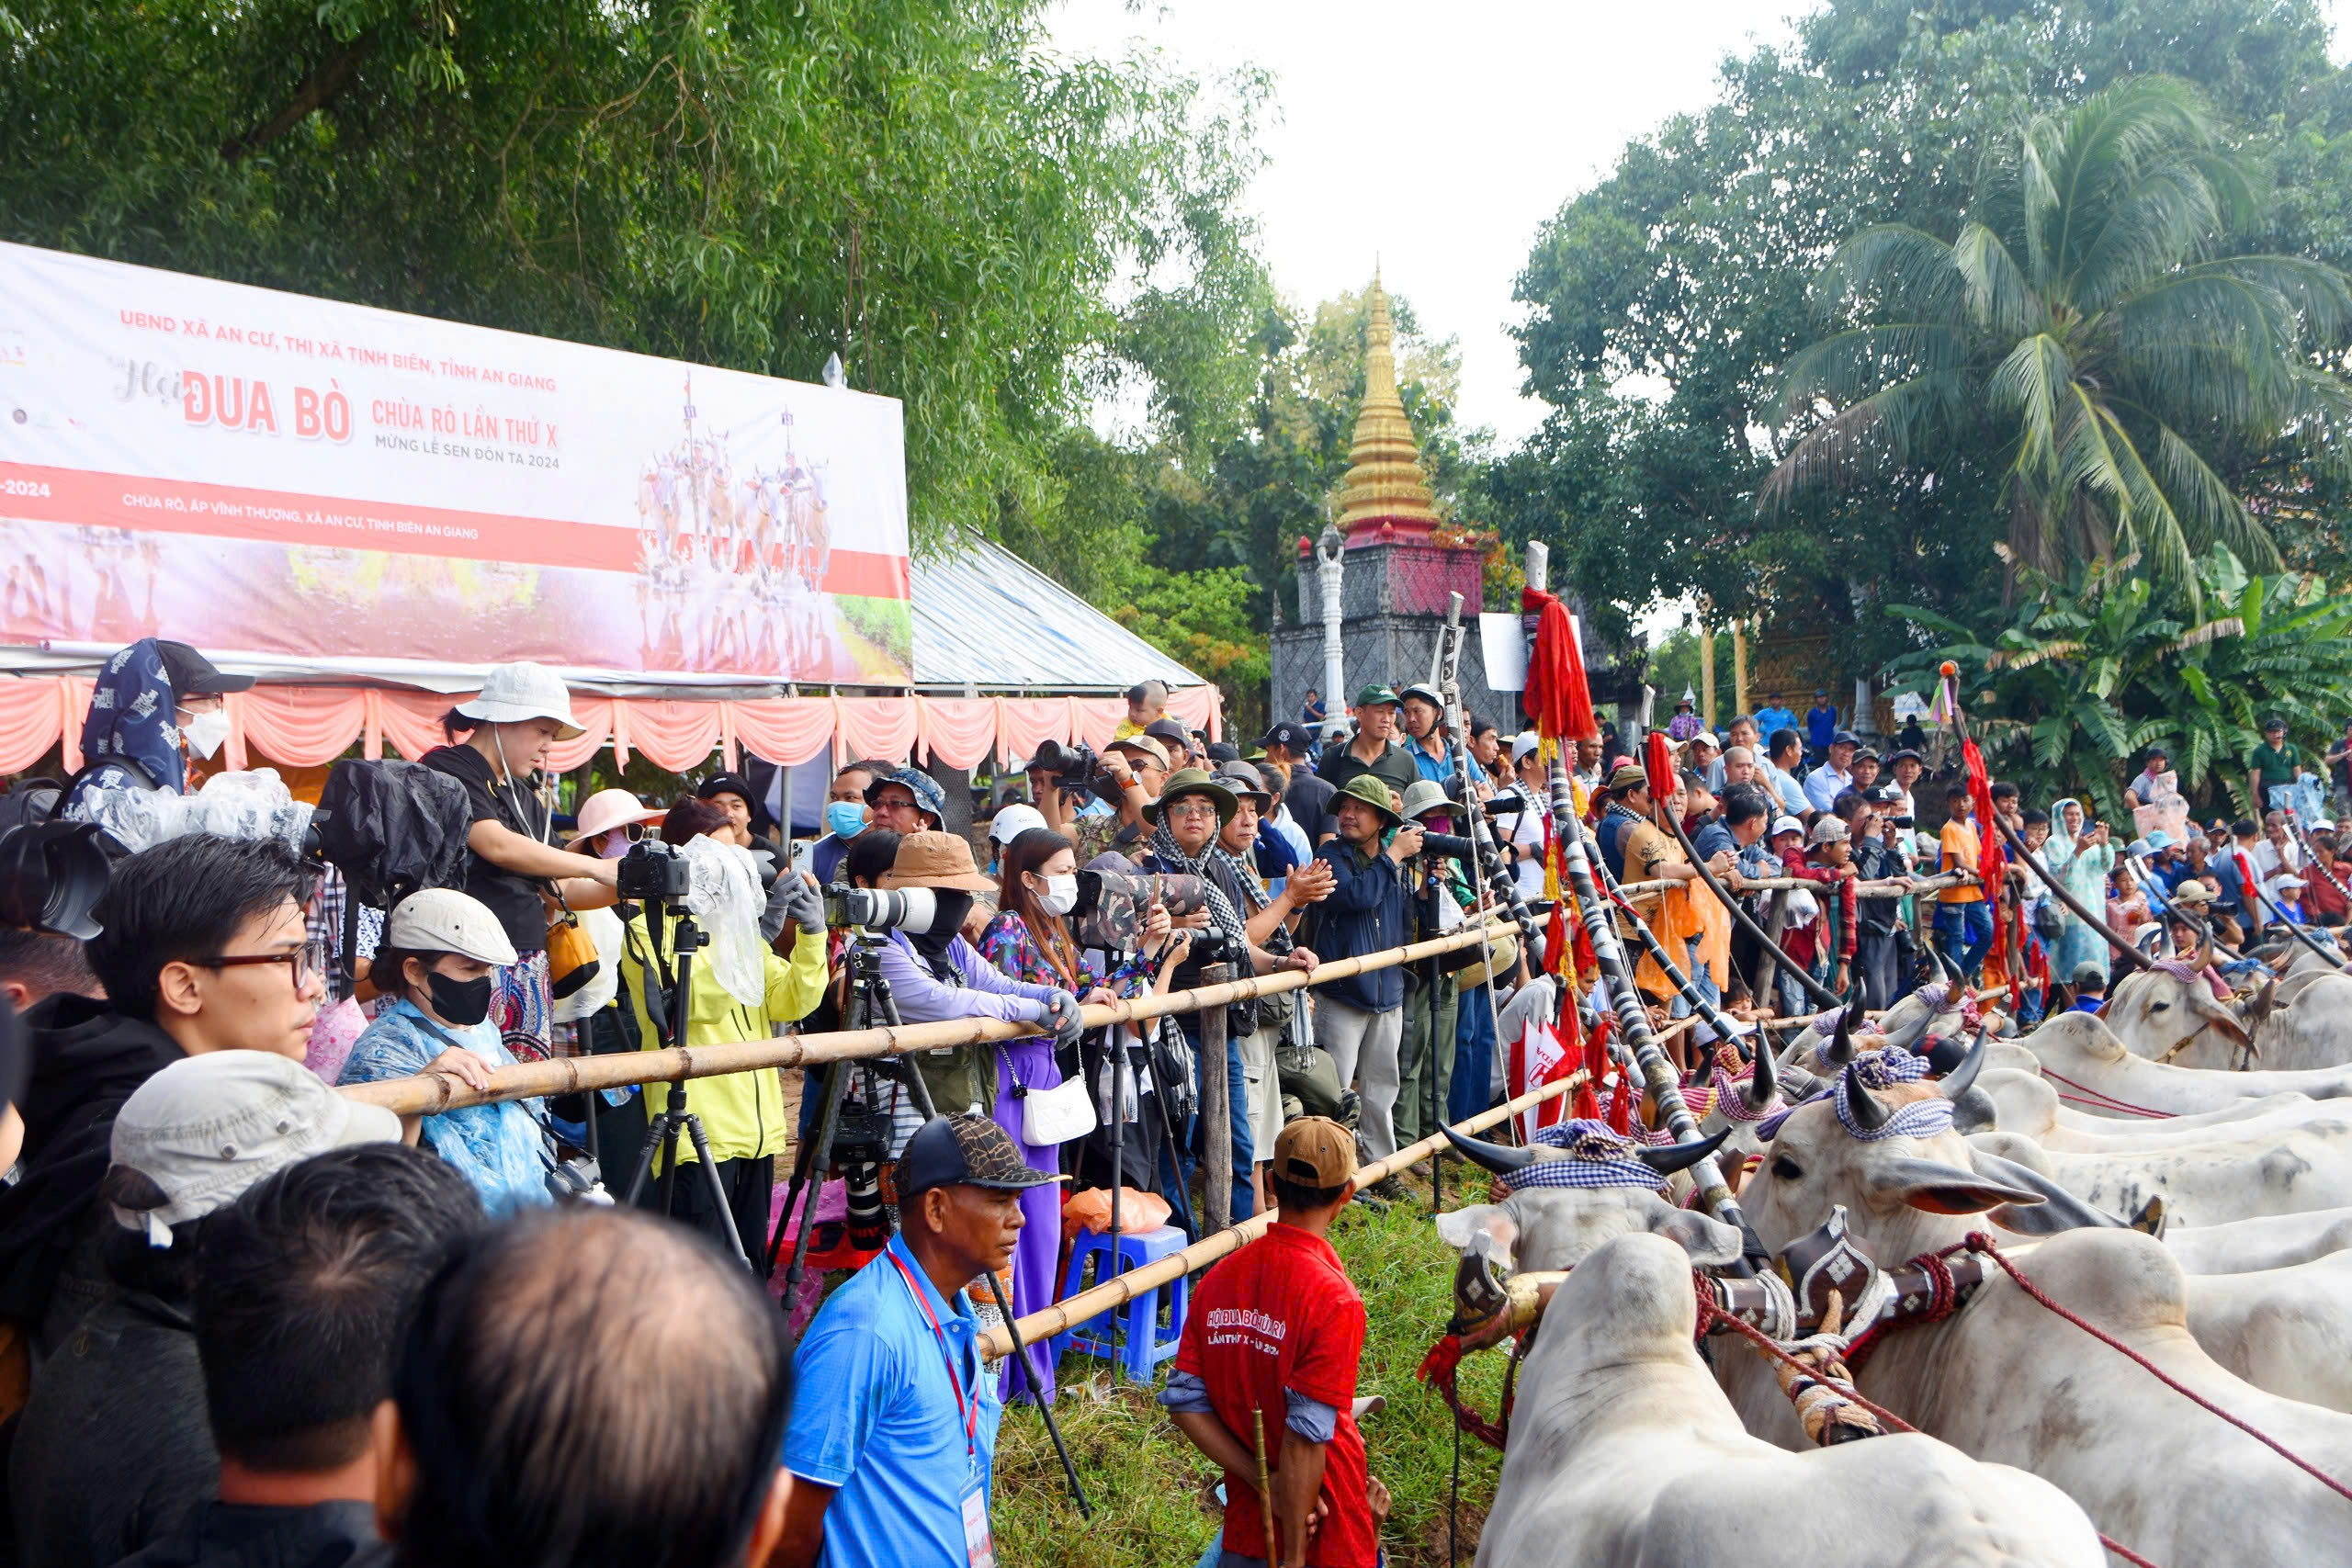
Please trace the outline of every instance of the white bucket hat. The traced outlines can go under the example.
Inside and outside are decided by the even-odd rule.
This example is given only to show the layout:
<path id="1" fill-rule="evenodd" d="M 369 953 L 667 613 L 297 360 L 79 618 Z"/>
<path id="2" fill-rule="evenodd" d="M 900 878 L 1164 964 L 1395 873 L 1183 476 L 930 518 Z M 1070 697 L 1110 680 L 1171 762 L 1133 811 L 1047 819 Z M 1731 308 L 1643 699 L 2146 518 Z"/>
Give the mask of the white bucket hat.
<path id="1" fill-rule="evenodd" d="M 488 723 L 515 723 L 544 717 L 559 722 L 558 739 L 571 740 L 584 733 L 584 728 L 574 719 L 565 685 L 555 671 L 536 662 L 518 661 L 492 668 L 478 696 L 454 709 L 458 715 Z"/>
<path id="2" fill-rule="evenodd" d="M 300 1061 L 264 1051 L 232 1050 L 194 1055 L 171 1063 L 148 1078 L 123 1102 L 110 1134 L 110 1161 L 148 1177 L 164 1194 L 161 1206 L 135 1210 L 111 1202 L 112 1217 L 126 1228 L 143 1231 L 151 1246 L 169 1247 L 171 1225 L 214 1213 L 276 1171 L 333 1147 L 401 1140 L 401 1120 L 392 1111 L 336 1093 Z"/>
<path id="3" fill-rule="evenodd" d="M 1038 809 L 1029 805 L 1014 802 L 1002 807 L 992 819 L 989 834 L 990 840 L 1000 844 L 1007 844 L 1024 831 L 1047 828 L 1049 824 Z"/>
<path id="4" fill-rule="evenodd" d="M 500 967 L 516 964 L 517 954 L 496 916 L 476 898 L 455 889 L 424 889 L 410 896 L 394 908 L 386 924 L 383 946 L 401 952 L 450 953 Z"/>

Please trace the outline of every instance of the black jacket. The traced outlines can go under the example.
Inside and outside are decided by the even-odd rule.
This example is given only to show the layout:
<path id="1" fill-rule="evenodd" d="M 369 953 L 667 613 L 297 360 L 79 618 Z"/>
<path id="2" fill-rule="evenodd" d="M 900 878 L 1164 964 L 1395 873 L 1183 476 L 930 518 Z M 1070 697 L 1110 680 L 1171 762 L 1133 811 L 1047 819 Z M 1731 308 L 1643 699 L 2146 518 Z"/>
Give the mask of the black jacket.
<path id="1" fill-rule="evenodd" d="M 183 1529 L 123 1560 L 116 1568 L 380 1568 L 391 1561 L 391 1549 L 376 1534 L 373 1506 L 357 1501 L 335 1501 L 300 1507 L 274 1507 L 211 1503 Z"/>
<path id="2" fill-rule="evenodd" d="M 37 1329 L 43 1324 L 63 1262 L 88 1229 L 101 1179 L 107 1168 L 112 1123 L 120 1106 L 146 1078 L 185 1053 L 157 1026 L 113 1012 L 103 1001 L 62 993 L 43 999 L 26 1013 L 34 1063 L 22 1111 L 26 1127 L 21 1179 L 0 1194 L 0 1316 Z"/>

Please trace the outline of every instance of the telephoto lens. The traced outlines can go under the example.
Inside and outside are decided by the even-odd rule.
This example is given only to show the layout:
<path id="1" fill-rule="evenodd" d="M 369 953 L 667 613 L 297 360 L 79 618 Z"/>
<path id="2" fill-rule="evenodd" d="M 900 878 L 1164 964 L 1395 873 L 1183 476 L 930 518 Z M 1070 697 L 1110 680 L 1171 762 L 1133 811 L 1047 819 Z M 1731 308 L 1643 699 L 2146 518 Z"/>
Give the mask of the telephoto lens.
<path id="1" fill-rule="evenodd" d="M 847 1234 L 853 1245 L 863 1251 L 877 1250 L 888 1241 L 889 1227 L 882 1199 L 879 1166 L 869 1161 L 848 1165 L 844 1169 Z"/>
<path id="2" fill-rule="evenodd" d="M 1422 852 L 1432 857 L 1458 859 L 1466 863 L 1475 861 L 1476 846 L 1472 840 L 1457 835 L 1426 832 L 1424 836 Z"/>

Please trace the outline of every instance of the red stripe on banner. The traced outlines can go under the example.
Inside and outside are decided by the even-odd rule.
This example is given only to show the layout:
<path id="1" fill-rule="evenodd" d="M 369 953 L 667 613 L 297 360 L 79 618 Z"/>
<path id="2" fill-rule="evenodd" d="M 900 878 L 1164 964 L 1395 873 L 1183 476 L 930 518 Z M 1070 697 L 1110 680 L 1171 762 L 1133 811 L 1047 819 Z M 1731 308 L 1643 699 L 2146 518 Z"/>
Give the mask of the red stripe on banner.
<path id="1" fill-rule="evenodd" d="M 0 514 L 35 521 L 256 540 L 281 544 L 478 559 L 631 573 L 639 568 L 639 541 L 636 528 L 564 521 L 0 462 Z M 828 593 L 902 599 L 910 598 L 910 563 L 906 556 L 835 548 L 820 590 Z"/>

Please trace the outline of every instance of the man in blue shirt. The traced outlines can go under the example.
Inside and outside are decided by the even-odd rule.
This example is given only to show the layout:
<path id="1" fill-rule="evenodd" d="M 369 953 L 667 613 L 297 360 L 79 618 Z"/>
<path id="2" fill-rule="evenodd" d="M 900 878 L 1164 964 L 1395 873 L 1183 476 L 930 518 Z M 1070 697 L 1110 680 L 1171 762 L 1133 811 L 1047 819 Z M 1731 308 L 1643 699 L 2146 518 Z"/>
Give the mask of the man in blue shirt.
<path id="1" fill-rule="evenodd" d="M 1835 739 L 1838 726 L 1838 711 L 1828 700 L 1826 690 L 1816 689 L 1814 703 L 1804 717 L 1808 742 L 1815 755 L 1825 755 Z"/>
<path id="2" fill-rule="evenodd" d="M 1442 784 L 1449 784 L 1456 777 L 1453 756 L 1443 728 L 1443 707 L 1442 695 L 1428 685 L 1415 684 L 1403 689 L 1398 721 L 1405 733 L 1404 748 L 1413 762 L 1419 778 Z M 1468 776 L 1474 784 L 1486 782 L 1487 773 L 1475 758 L 1467 758 Z"/>
<path id="3" fill-rule="evenodd" d="M 977 1355 L 979 1325 L 965 1287 L 1008 1266 L 1023 1224 L 1021 1191 L 1061 1179 L 1031 1169 L 1007 1134 L 989 1118 L 969 1112 L 930 1120 L 910 1138 L 898 1165 L 902 1229 L 880 1254 L 827 1300 L 795 1356 L 795 1401 L 781 1460 L 795 1479 L 782 1540 L 771 1562 L 779 1568 L 963 1568 L 994 1560 L 988 1517 L 992 1463 L 1001 1410 L 998 1378 Z"/>
<path id="4" fill-rule="evenodd" d="M 1797 718 L 1792 710 L 1777 702 L 1758 710 L 1752 718 L 1759 739 L 1767 743 L 1777 731 L 1783 729 L 1794 730 L 1797 727 Z M 1741 743 L 1735 736 L 1734 744 Z"/>

